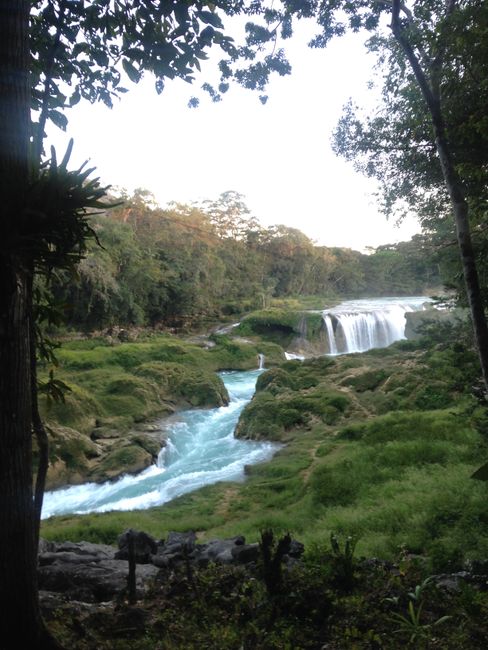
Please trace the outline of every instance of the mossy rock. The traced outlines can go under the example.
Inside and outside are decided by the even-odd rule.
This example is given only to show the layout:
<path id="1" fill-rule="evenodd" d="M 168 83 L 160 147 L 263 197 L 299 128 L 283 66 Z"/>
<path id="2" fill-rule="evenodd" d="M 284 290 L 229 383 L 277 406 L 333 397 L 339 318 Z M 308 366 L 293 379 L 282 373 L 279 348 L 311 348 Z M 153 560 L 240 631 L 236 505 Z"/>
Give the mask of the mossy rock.
<path id="1" fill-rule="evenodd" d="M 47 427 L 49 446 L 49 464 L 46 482 L 46 490 L 54 489 L 69 484 L 76 484 L 84 482 L 94 460 L 100 457 L 102 453 L 100 447 L 85 434 L 71 428 L 57 425 Z M 38 456 L 37 447 L 34 441 L 34 468 L 37 469 Z"/>
<path id="2" fill-rule="evenodd" d="M 306 340 L 311 344 L 318 341 L 324 328 L 322 314 L 317 312 L 292 310 L 288 309 L 272 308 L 253 312 L 244 318 L 235 332 L 245 336 L 258 336 L 287 348 L 296 339 Z"/>
<path id="3" fill-rule="evenodd" d="M 150 379 L 157 387 L 161 396 L 182 400 L 193 406 L 208 407 L 216 407 L 225 405 L 229 403 L 229 397 L 226 389 L 220 377 L 214 373 L 197 369 L 193 369 L 178 363 L 171 363 L 153 362 L 140 365 L 135 371 L 138 377 Z"/>
<path id="4" fill-rule="evenodd" d="M 273 368 L 259 376 L 256 383 L 256 391 L 259 392 L 266 390 L 273 394 L 280 392 L 284 389 L 292 389 L 295 387 L 296 383 L 292 374 L 288 372 L 283 368 Z"/>
<path id="5" fill-rule="evenodd" d="M 256 440 L 265 439 L 274 441 L 290 439 L 290 433 L 310 424 L 313 417 L 318 418 L 328 426 L 337 423 L 350 404 L 348 397 L 340 393 L 326 391 L 319 387 L 313 391 L 305 392 L 287 392 L 276 396 L 267 390 L 256 394 L 241 414 L 235 433 L 236 437 Z"/>
<path id="6" fill-rule="evenodd" d="M 299 334 L 299 324 L 303 314 L 299 311 L 286 310 L 282 309 L 272 308 L 271 309 L 259 310 L 251 313 L 242 320 L 238 328 L 240 332 L 248 333 L 250 332 L 258 334 L 266 333 L 274 330 Z"/>
<path id="7" fill-rule="evenodd" d="M 376 370 L 372 370 L 351 376 L 346 377 L 345 379 L 341 381 L 341 385 L 353 387 L 357 392 L 372 391 L 376 389 L 388 378 L 390 373 L 384 369 L 378 369 Z"/>
<path id="8" fill-rule="evenodd" d="M 260 340 L 256 342 L 238 337 L 226 335 L 214 335 L 210 338 L 216 343 L 215 347 L 208 351 L 208 356 L 214 368 L 220 370 L 251 370 L 259 367 L 259 354 L 264 354 L 266 367 L 278 365 L 284 360 L 284 352 L 282 347 L 275 343 Z"/>
<path id="9" fill-rule="evenodd" d="M 96 418 L 102 413 L 102 408 L 98 400 L 85 389 L 74 383 L 69 383 L 70 392 L 65 393 L 63 401 L 47 401 L 46 397 L 41 395 L 39 401 L 41 416 L 44 421 L 72 428 L 82 432 L 88 432 L 94 426 Z"/>
<path id="10" fill-rule="evenodd" d="M 285 429 L 305 424 L 306 414 L 290 407 L 288 400 L 275 398 L 269 392 L 257 393 L 241 414 L 235 433 L 235 437 L 256 440 L 264 439 L 273 441 L 281 440 Z"/>
<path id="11" fill-rule="evenodd" d="M 153 435 L 142 433 L 132 434 L 129 439 L 131 443 L 139 446 L 143 449 L 150 454 L 155 462 L 161 449 L 161 443 L 152 436 Z"/>
<path id="12" fill-rule="evenodd" d="M 101 481 L 112 479 L 124 474 L 135 474 L 149 467 L 153 462 L 153 456 L 138 444 L 130 444 L 130 443 L 110 451 L 100 463 L 90 472 L 89 476 L 90 480 Z"/>

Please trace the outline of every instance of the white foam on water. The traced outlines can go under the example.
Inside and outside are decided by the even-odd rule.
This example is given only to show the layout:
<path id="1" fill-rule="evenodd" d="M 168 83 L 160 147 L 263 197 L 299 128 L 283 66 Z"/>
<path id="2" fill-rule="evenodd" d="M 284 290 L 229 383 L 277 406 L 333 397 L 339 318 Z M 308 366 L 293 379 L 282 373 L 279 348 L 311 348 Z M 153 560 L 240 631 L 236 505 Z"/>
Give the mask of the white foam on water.
<path id="1" fill-rule="evenodd" d="M 115 481 L 101 484 L 90 483 L 45 493 L 42 517 L 70 513 L 104 512 L 112 510 L 128 510 L 146 508 L 161 504 L 208 484 L 224 480 L 239 481 L 245 478 L 244 467 L 248 465 L 269 460 L 280 446 L 274 443 L 239 440 L 232 436 L 240 413 L 252 397 L 260 370 L 243 372 L 222 372 L 221 376 L 228 390 L 231 402 L 228 406 L 211 409 L 197 409 L 178 414 L 160 424 L 168 434 L 167 443 L 158 456 L 158 463 L 136 475 L 127 475 Z"/>
<path id="2" fill-rule="evenodd" d="M 406 325 L 405 314 L 409 312 L 423 310 L 430 299 L 423 296 L 369 299 L 345 301 L 334 307 L 323 312 L 324 325 L 326 329 L 330 355 L 364 352 L 373 348 L 387 347 L 396 341 L 403 339 Z"/>

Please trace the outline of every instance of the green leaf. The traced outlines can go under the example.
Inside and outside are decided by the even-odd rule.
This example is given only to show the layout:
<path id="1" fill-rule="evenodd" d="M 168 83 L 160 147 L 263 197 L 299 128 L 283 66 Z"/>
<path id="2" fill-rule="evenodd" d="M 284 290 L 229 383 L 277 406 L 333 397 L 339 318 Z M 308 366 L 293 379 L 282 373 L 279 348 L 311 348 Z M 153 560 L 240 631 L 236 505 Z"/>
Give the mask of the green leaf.
<path id="1" fill-rule="evenodd" d="M 64 131 L 66 131 L 68 121 L 65 115 L 59 111 L 55 110 L 51 110 L 49 113 L 49 119 L 59 128 Z"/>
<path id="2" fill-rule="evenodd" d="M 204 23 L 209 24 L 217 28 L 223 28 L 222 22 L 220 18 L 216 13 L 204 10 L 198 12 L 198 16 Z"/>
<path id="3" fill-rule="evenodd" d="M 69 101 L 69 105 L 72 106 L 76 105 L 76 104 L 80 101 L 81 97 L 79 90 L 75 90 L 75 91 L 71 96 Z"/>
<path id="4" fill-rule="evenodd" d="M 73 58 L 77 58 L 80 53 L 88 53 L 89 51 L 89 44 L 85 42 L 79 42 L 74 45 L 72 52 L 72 56 Z"/>
<path id="5" fill-rule="evenodd" d="M 138 83 L 141 77 L 141 74 L 129 60 L 125 59 L 122 62 L 123 67 L 130 80 L 135 83 Z"/>

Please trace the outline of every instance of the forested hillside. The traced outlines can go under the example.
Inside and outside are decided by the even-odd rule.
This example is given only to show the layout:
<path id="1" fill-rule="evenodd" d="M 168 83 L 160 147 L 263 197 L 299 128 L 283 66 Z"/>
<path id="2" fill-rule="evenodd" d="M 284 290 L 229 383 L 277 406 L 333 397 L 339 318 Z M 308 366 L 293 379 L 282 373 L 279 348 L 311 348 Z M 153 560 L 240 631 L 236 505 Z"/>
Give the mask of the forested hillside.
<path id="1" fill-rule="evenodd" d="M 367 255 L 353 250 L 318 246 L 299 230 L 281 225 L 263 227 L 256 218 L 251 217 L 241 195 L 227 191 L 215 201 L 207 201 L 200 205 L 173 205 L 169 210 L 157 207 L 147 192 L 137 190 L 132 197 L 124 197 L 120 205 L 93 219 L 93 228 L 99 241 L 91 241 L 87 256 L 79 263 L 77 276 L 60 273 L 54 283 L 55 299 L 66 314 L 69 325 L 86 330 L 115 325 L 163 325 L 177 328 L 269 306 L 272 299 L 317 295 L 331 298 L 349 296 L 422 294 L 441 284 L 437 260 L 430 255 L 421 236 L 416 236 L 413 241 L 380 247 Z"/>

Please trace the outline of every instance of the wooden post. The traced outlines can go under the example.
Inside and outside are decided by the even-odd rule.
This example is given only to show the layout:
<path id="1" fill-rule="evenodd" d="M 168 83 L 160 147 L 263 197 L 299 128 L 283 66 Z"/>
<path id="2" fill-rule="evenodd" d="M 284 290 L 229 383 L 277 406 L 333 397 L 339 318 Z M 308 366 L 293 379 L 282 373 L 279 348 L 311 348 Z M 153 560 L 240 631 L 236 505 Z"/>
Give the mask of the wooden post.
<path id="1" fill-rule="evenodd" d="M 128 562 L 129 566 L 128 577 L 128 601 L 130 605 L 134 605 L 137 601 L 136 586 L 136 562 L 135 557 L 134 542 L 133 531 L 129 529 L 128 534 Z"/>

